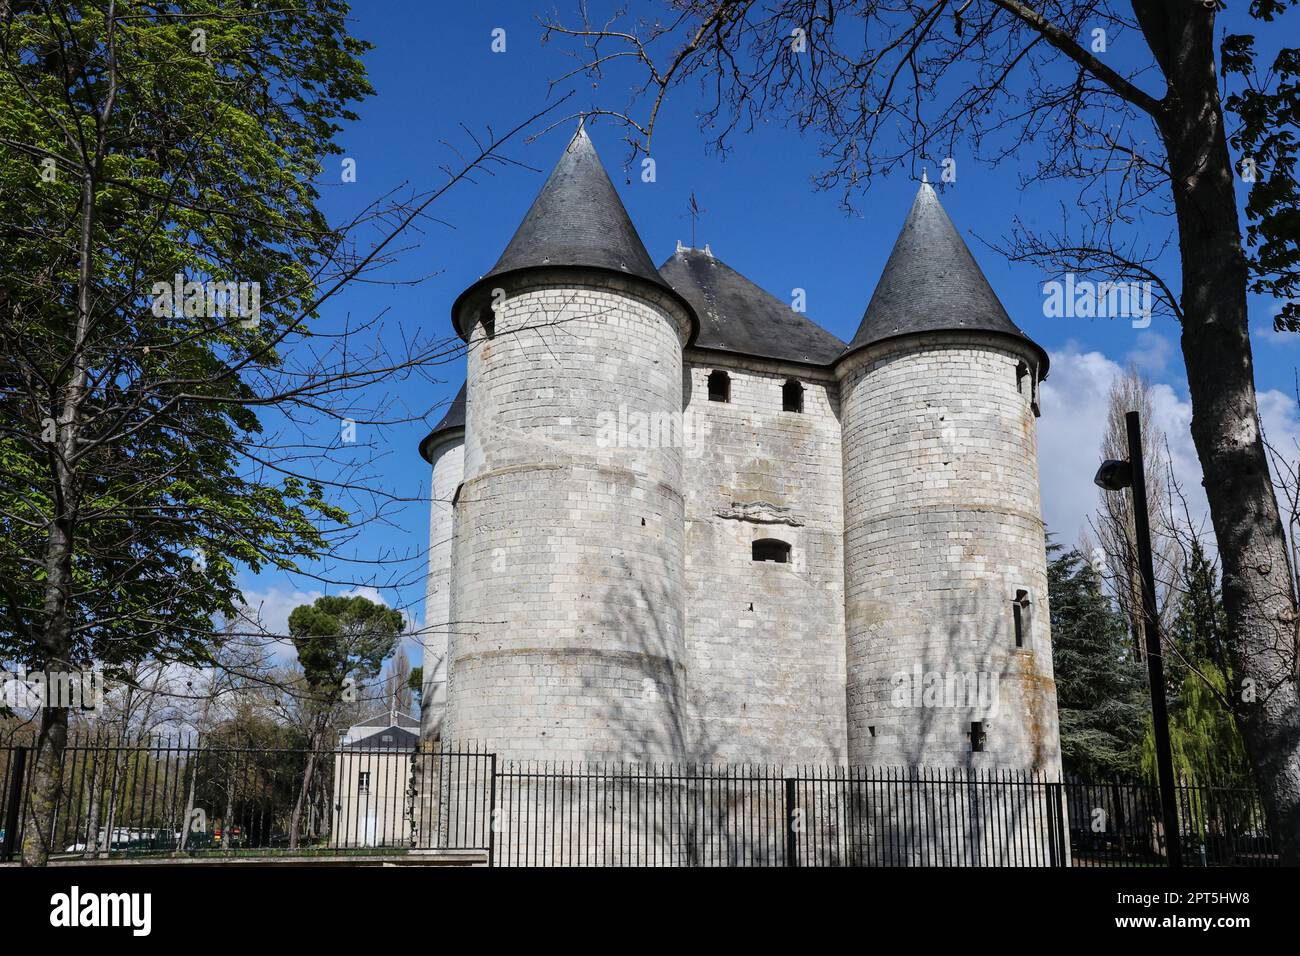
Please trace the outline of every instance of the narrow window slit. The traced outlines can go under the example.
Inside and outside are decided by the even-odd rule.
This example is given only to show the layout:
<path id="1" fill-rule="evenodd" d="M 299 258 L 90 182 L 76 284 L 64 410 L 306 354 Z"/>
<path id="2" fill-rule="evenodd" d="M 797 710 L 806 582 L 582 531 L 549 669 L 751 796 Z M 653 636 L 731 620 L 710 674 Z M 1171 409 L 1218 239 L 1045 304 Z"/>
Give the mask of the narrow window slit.
<path id="1" fill-rule="evenodd" d="M 783 410 L 790 412 L 803 412 L 804 387 L 796 380 L 790 379 L 783 386 Z"/>
<path id="2" fill-rule="evenodd" d="M 1012 609 L 1014 630 L 1015 646 L 1020 649 L 1026 646 L 1030 631 L 1030 603 L 1028 591 L 1022 589 L 1016 591 Z"/>

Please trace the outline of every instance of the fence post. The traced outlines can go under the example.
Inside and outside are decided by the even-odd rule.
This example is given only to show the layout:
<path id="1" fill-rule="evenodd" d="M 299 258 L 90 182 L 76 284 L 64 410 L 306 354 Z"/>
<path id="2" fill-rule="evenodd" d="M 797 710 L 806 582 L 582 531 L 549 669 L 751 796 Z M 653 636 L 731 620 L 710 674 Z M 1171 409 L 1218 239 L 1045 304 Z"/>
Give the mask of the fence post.
<path id="1" fill-rule="evenodd" d="M 1050 843 L 1052 850 L 1051 866 L 1056 867 L 1069 867 L 1068 847 L 1065 818 L 1066 812 L 1064 786 L 1061 782 L 1049 784 L 1053 809 L 1051 817 L 1052 821 L 1052 835 Z"/>
<path id="2" fill-rule="evenodd" d="M 490 795 L 489 802 L 488 865 L 491 869 L 494 865 L 496 822 L 495 812 L 496 808 L 496 772 L 497 754 L 493 752 L 490 756 Z"/>
<path id="3" fill-rule="evenodd" d="M 12 861 L 18 830 L 25 774 L 26 757 L 28 748 L 20 745 L 11 749 L 13 757 L 11 768 L 12 772 L 6 806 L 6 816 L 3 843 L 0 847 L 0 862 L 8 862 Z"/>
<path id="4" fill-rule="evenodd" d="M 796 778 L 788 777 L 784 779 L 785 787 L 786 852 L 786 865 L 792 867 L 799 867 L 798 852 L 798 832 L 795 825 L 796 797 Z"/>

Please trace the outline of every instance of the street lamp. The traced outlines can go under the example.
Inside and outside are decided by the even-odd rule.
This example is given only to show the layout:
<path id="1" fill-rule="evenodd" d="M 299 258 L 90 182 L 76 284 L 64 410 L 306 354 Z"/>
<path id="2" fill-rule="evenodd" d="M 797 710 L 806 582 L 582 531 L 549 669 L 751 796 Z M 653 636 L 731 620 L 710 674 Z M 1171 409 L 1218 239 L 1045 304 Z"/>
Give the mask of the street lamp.
<path id="1" fill-rule="evenodd" d="M 1143 627 L 1152 704 L 1153 729 L 1168 862 L 1170 868 L 1181 868 L 1181 850 L 1175 794 L 1162 657 L 1159 639 L 1159 631 L 1139 416 L 1137 411 L 1125 413 L 1129 454 L 1129 460 L 1108 460 L 1102 463 L 1093 482 L 1110 493 L 1131 487 L 1137 552 L 1142 583 Z"/>

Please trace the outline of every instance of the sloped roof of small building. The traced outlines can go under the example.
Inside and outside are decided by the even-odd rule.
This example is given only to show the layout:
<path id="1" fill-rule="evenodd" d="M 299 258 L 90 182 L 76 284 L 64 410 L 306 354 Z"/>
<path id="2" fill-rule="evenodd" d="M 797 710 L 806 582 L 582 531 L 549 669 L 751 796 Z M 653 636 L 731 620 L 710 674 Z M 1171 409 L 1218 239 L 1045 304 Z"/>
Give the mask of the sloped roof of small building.
<path id="1" fill-rule="evenodd" d="M 922 182 L 849 349 L 849 353 L 880 341 L 914 333 L 955 330 L 992 332 L 1017 338 L 1031 345 L 1041 355 L 1043 376 L 1047 373 L 1047 353 L 1014 324 L 928 182 Z"/>
<path id="2" fill-rule="evenodd" d="M 463 383 L 444 416 L 420 443 L 419 450 L 422 457 L 431 462 L 431 451 L 438 441 L 463 431 L 465 423 L 467 385 Z"/>
<path id="3" fill-rule="evenodd" d="M 452 308 L 453 321 L 463 337 L 467 334 L 462 321 L 463 307 L 491 286 L 492 281 L 508 274 L 540 268 L 575 267 L 615 273 L 644 281 L 680 300 L 656 270 L 584 127 L 580 125 L 495 266 L 459 296 Z M 689 304 L 681 300 L 689 313 Z"/>
<path id="4" fill-rule="evenodd" d="M 753 356 L 818 365 L 830 364 L 845 350 L 845 343 L 790 306 L 773 296 L 705 250 L 681 247 L 659 269 L 663 278 L 692 305 L 700 321 L 700 330 L 694 346 Z"/>
<path id="5" fill-rule="evenodd" d="M 420 743 L 418 734 L 404 728 L 396 726 L 390 726 L 379 729 L 374 733 L 347 743 L 340 749 L 347 750 L 412 750 Z"/>
<path id="6" fill-rule="evenodd" d="M 386 709 L 353 725 L 355 727 L 376 727 L 383 728 L 392 726 L 420 728 L 420 721 L 416 718 L 403 712 Z"/>

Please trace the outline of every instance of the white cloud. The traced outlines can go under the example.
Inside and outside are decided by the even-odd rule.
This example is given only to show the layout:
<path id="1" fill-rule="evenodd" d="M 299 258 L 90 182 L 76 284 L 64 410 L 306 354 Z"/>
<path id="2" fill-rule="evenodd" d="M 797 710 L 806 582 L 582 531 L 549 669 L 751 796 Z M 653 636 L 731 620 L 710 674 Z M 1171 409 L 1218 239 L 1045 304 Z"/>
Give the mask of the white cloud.
<path id="1" fill-rule="evenodd" d="M 1123 374 L 1123 366 L 1098 351 L 1083 351 L 1071 342 L 1062 351 L 1052 353 L 1050 377 L 1042 385 L 1043 415 L 1039 423 L 1040 479 L 1045 520 L 1060 544 L 1075 545 L 1081 533 L 1088 529 L 1088 517 L 1096 510 L 1099 492 L 1091 481 L 1100 459 L 1100 446 L 1106 423 L 1108 389 L 1115 378 Z M 1186 497 L 1193 523 L 1213 538 L 1199 461 L 1191 435 L 1191 406 L 1169 383 L 1153 381 L 1151 387 L 1154 423 L 1165 434 L 1172 470 Z M 1300 458 L 1300 409 L 1294 396 L 1272 388 L 1258 393 L 1258 406 L 1266 437 L 1271 446 L 1292 462 Z M 1138 351 L 1145 355 L 1168 355 L 1173 345 L 1166 340 L 1164 345 L 1153 341 L 1140 341 Z M 1154 378 L 1154 367 L 1138 365 Z M 1136 352 L 1126 357 L 1137 362 Z"/>
<path id="2" fill-rule="evenodd" d="M 317 591 L 303 591 L 275 586 L 271 586 L 263 590 L 244 590 L 243 597 L 246 608 L 246 616 L 249 622 L 271 634 L 288 636 L 288 616 L 298 606 L 312 603 L 324 593 Z"/>
<path id="3" fill-rule="evenodd" d="M 1128 353 L 1127 359 L 1148 375 L 1154 376 L 1165 372 L 1170 358 L 1174 351 L 1174 343 L 1168 338 L 1155 332 L 1140 332 L 1137 337 L 1137 347 Z"/>
<path id="4" fill-rule="evenodd" d="M 1099 492 L 1092 480 L 1100 461 L 1111 384 L 1125 372 L 1123 366 L 1098 351 L 1081 351 L 1075 343 L 1069 343 L 1064 350 L 1052 353 L 1050 376 L 1042 385 L 1043 415 L 1039 423 L 1040 479 L 1045 520 L 1058 542 L 1068 547 L 1077 543 L 1082 533 L 1089 529 L 1088 519 L 1097 509 Z M 1165 433 L 1172 471 L 1187 498 L 1193 521 L 1200 524 L 1208 511 L 1201 483 L 1201 470 L 1190 433 L 1191 408 L 1168 383 L 1151 382 L 1153 424 Z M 1139 343 L 1139 352 L 1148 357 L 1168 355 L 1172 347 L 1162 336 L 1154 336 Z M 1145 366 L 1139 365 L 1149 376 L 1154 372 L 1150 362 Z M 1138 362 L 1134 352 L 1127 357 Z"/>

